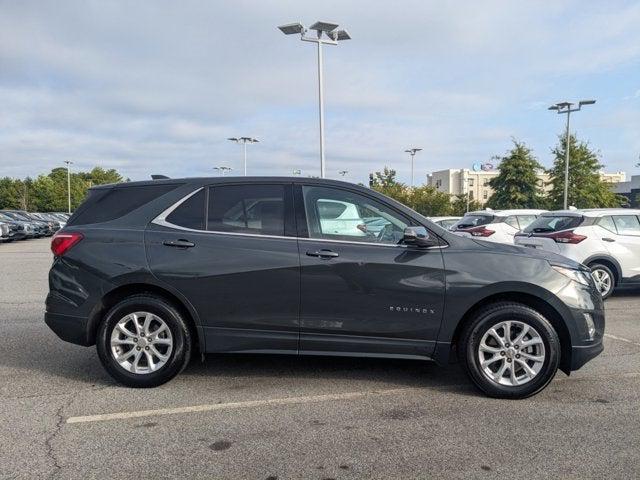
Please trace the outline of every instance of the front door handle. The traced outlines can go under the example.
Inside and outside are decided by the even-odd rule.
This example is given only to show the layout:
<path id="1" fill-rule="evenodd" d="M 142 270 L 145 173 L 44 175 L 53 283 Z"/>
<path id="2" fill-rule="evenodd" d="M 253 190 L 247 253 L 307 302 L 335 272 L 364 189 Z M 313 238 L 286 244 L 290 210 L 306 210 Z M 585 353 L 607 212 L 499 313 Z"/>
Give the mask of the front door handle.
<path id="1" fill-rule="evenodd" d="M 195 246 L 195 243 L 192 242 L 184 239 L 179 239 L 177 240 L 167 240 L 163 242 L 163 245 L 172 247 L 183 248 L 190 248 Z"/>
<path id="2" fill-rule="evenodd" d="M 615 242 L 615 239 L 606 237 L 601 239 L 604 241 L 609 242 Z"/>
<path id="3" fill-rule="evenodd" d="M 324 249 L 317 251 L 307 251 L 306 254 L 307 256 L 318 257 L 325 259 L 329 259 L 334 258 L 339 256 L 339 254 L 330 250 Z"/>

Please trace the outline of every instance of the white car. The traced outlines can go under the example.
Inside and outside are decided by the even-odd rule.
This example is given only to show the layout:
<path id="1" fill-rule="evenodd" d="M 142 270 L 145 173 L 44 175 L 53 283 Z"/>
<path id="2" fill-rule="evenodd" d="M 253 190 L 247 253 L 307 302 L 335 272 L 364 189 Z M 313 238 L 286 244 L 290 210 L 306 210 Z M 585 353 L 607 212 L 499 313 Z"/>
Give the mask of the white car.
<path id="1" fill-rule="evenodd" d="M 515 235 L 536 220 L 545 210 L 529 209 L 495 210 L 487 209 L 481 211 L 469 212 L 450 229 L 455 233 L 461 236 L 471 237 L 501 243 L 513 244 Z"/>
<path id="2" fill-rule="evenodd" d="M 455 216 L 439 216 L 437 217 L 429 217 L 429 221 L 430 220 L 443 228 L 448 230 L 459 221 L 463 217 Z"/>
<path id="3" fill-rule="evenodd" d="M 640 283 L 640 210 L 626 209 L 586 209 L 580 210 L 557 211 L 545 213 L 514 238 L 517 245 L 551 251 L 562 255 L 584 264 L 592 269 L 592 274 L 603 297 L 607 298 L 619 284 Z"/>
<path id="4" fill-rule="evenodd" d="M 353 236 L 367 236 L 367 230 L 366 223 L 360 215 L 355 204 L 329 199 L 318 199 L 317 204 L 321 230 L 324 235 Z"/>

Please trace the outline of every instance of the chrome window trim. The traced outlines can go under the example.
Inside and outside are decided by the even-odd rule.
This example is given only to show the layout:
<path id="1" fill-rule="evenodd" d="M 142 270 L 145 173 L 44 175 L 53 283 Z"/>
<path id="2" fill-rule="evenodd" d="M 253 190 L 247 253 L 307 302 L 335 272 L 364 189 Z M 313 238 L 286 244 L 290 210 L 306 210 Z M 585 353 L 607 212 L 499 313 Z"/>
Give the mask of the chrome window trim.
<path id="1" fill-rule="evenodd" d="M 238 232 L 216 231 L 192 229 L 174 224 L 167 221 L 167 217 L 183 203 L 206 187 L 203 186 L 190 193 L 166 209 L 150 222 L 150 223 L 172 229 L 203 234 L 227 235 L 238 236 L 268 238 L 320 242 L 336 243 L 356 245 L 367 245 L 391 248 L 407 248 L 411 245 L 397 244 L 386 244 L 374 242 L 367 242 L 343 240 L 338 240 L 322 238 L 311 238 L 292 236 L 285 236 L 258 234 Z M 447 248 L 449 244 L 417 249 L 420 250 L 440 249 Z"/>

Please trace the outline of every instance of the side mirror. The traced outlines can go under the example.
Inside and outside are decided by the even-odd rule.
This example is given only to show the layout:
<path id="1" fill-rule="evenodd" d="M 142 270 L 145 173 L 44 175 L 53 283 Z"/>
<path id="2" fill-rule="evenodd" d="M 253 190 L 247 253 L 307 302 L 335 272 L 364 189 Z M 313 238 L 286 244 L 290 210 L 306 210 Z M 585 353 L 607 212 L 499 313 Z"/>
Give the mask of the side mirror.
<path id="1" fill-rule="evenodd" d="M 437 238 L 431 237 L 425 227 L 417 226 L 411 226 L 404 229 L 403 242 L 408 245 L 412 245 L 423 248 L 437 246 L 438 242 Z"/>

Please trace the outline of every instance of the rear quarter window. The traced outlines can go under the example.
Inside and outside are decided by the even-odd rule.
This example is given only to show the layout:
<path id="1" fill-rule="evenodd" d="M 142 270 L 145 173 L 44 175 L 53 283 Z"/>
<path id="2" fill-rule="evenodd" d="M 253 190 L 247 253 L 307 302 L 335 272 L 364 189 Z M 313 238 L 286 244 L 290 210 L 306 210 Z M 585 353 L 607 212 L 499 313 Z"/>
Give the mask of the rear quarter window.
<path id="1" fill-rule="evenodd" d="M 460 229 L 470 228 L 478 226 L 486 225 L 492 223 L 495 217 L 492 215 L 466 215 L 456 224 L 455 228 Z"/>
<path id="2" fill-rule="evenodd" d="M 178 187 L 176 184 L 158 184 L 156 185 L 124 186 L 105 189 L 90 190 L 86 199 L 68 220 L 66 225 L 81 225 L 101 223 L 117 219 L 123 216 Z"/>

